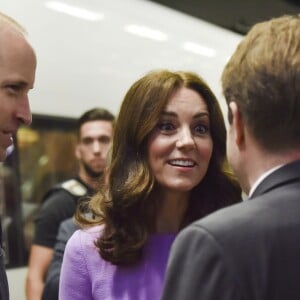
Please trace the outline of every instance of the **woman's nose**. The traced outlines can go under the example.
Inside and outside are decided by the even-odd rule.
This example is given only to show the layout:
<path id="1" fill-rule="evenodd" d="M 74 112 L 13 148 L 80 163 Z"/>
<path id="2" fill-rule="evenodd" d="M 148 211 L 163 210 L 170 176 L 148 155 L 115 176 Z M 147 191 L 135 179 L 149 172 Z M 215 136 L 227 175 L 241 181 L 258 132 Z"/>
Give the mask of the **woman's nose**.
<path id="1" fill-rule="evenodd" d="M 191 129 L 184 129 L 179 132 L 178 137 L 176 144 L 177 147 L 179 148 L 194 147 L 195 145 L 194 137 L 193 136 L 190 130 Z"/>

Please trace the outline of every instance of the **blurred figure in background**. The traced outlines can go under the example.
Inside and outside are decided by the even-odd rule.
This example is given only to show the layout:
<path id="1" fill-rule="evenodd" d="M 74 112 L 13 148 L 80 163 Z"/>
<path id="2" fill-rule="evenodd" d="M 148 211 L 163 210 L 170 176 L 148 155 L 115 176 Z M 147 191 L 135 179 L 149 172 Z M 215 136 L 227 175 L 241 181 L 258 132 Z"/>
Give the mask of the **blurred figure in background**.
<path id="1" fill-rule="evenodd" d="M 77 128 L 78 138 L 78 142 L 75 149 L 75 155 L 78 160 L 79 168 L 77 176 L 54 187 L 45 195 L 41 209 L 35 221 L 35 234 L 32 246 L 30 251 L 29 264 L 26 283 L 26 292 L 27 300 L 41 300 L 46 274 L 53 255 L 53 249 L 58 231 L 59 226 L 62 221 L 73 216 L 79 199 L 85 197 L 89 197 L 93 195 L 106 166 L 107 157 L 113 134 L 114 115 L 107 110 L 100 108 L 95 108 L 84 113 L 78 120 Z"/>
<path id="2" fill-rule="evenodd" d="M 89 205 L 94 218 L 87 217 L 83 214 L 77 215 L 77 219 L 83 226 L 97 225 L 76 231 L 68 241 L 64 255 L 59 288 L 59 299 L 65 300 L 114 299 L 160 299 L 166 263 L 170 247 L 178 231 L 191 222 L 216 210 L 240 201 L 241 189 L 227 168 L 226 159 L 226 133 L 223 117 L 218 103 L 213 93 L 204 81 L 194 73 L 162 70 L 150 72 L 132 85 L 124 98 L 116 124 L 110 163 L 108 167 L 108 183 L 90 200 Z"/>
<path id="3" fill-rule="evenodd" d="M 42 300 L 57 300 L 59 296 L 59 285 L 60 275 L 63 258 L 64 253 L 67 242 L 72 235 L 76 230 L 80 228 L 76 221 L 73 217 L 62 222 L 59 227 L 56 243 L 55 242 L 53 257 L 48 270 L 46 278 L 42 296 Z"/>
<path id="4" fill-rule="evenodd" d="M 179 234 L 172 248 L 168 268 L 163 300 L 240 300 L 244 299 L 259 300 L 274 299 L 279 300 L 300 299 L 300 217 L 300 32 L 300 16 L 283 16 L 255 25 L 242 41 L 226 66 L 222 76 L 222 84 L 229 111 L 228 150 L 228 159 L 238 178 L 243 189 L 249 196 L 249 200 L 217 212 L 189 226 Z"/>
<path id="5" fill-rule="evenodd" d="M 10 17 L 0 12 L 0 162 L 4 161 L 7 153 L 7 149 L 13 142 L 13 138 L 19 126 L 23 124 L 29 125 L 32 121 L 28 97 L 28 93 L 33 87 L 35 79 L 36 63 L 36 56 L 33 49 L 26 39 L 26 33 L 22 26 Z M 9 299 L 9 295 L 7 279 L 4 264 L 4 253 L 2 249 L 2 229 L 0 220 L 0 299 L 6 300 Z M 5 199 L 0 199 L 2 202 Z"/>

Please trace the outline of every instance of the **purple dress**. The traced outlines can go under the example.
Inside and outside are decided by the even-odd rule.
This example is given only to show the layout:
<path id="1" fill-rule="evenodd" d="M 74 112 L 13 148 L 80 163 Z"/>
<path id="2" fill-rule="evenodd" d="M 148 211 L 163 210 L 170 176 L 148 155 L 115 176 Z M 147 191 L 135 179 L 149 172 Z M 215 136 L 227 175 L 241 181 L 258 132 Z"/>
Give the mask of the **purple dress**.
<path id="1" fill-rule="evenodd" d="M 97 300 L 159 300 L 161 296 L 167 260 L 171 246 L 175 238 L 176 234 L 157 234 L 151 235 L 144 249 L 144 254 L 141 260 L 136 265 L 129 267 L 122 267 L 113 265 L 101 258 L 93 242 L 101 233 L 103 226 L 97 226 L 86 230 L 79 230 L 75 232 L 68 242 L 66 248 L 63 261 L 60 280 L 59 295 L 59 300 L 88 300 L 92 299 Z"/>

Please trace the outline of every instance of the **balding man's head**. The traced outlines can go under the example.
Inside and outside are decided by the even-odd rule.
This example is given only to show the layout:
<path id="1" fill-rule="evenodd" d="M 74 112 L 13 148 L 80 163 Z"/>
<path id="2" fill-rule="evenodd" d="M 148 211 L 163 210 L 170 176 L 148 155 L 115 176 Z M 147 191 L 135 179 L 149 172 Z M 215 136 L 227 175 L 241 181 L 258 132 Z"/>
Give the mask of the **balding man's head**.
<path id="1" fill-rule="evenodd" d="M 36 57 L 34 51 L 26 38 L 26 32 L 23 27 L 10 17 L 0 13 L 0 108 L 0 161 L 4 160 L 6 156 L 6 150 L 12 143 L 12 139 L 18 128 L 22 124 L 30 124 L 31 120 L 31 115 L 28 98 L 28 91 L 33 88 L 35 78 L 36 62 Z"/>

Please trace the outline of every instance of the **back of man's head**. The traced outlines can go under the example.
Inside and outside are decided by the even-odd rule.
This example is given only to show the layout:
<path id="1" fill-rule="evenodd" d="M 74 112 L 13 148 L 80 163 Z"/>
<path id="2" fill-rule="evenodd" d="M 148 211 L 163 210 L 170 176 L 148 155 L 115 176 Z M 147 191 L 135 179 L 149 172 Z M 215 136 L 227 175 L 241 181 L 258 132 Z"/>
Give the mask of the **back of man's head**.
<path id="1" fill-rule="evenodd" d="M 101 108 L 93 108 L 83 113 L 79 118 L 77 122 L 77 132 L 78 136 L 80 134 L 80 130 L 83 124 L 84 124 L 91 121 L 108 121 L 114 123 L 115 118 L 113 114 L 109 111 L 107 109 Z"/>
<path id="2" fill-rule="evenodd" d="M 242 41 L 226 66 L 222 75 L 222 82 L 224 95 L 228 104 L 232 101 L 236 102 L 248 129 L 262 147 L 268 151 L 279 152 L 300 147 L 300 41 L 300 16 L 284 16 L 256 24 L 249 32 Z M 229 121 L 231 124 L 231 117 L 229 111 Z"/>
<path id="3" fill-rule="evenodd" d="M 9 16 L 1 12 L 0 13 L 0 31 L 9 27 L 19 32 L 25 36 L 27 33 L 24 27 L 23 27 L 15 20 Z"/>

